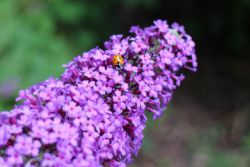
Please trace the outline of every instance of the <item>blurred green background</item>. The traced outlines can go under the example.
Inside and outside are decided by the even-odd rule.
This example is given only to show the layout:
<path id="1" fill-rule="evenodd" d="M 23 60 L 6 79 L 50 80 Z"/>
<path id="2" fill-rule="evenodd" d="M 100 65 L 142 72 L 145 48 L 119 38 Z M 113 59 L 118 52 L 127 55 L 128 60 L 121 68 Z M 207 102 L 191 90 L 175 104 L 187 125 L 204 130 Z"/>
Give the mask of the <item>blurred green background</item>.
<path id="1" fill-rule="evenodd" d="M 62 64 L 67 63 L 75 56 L 104 42 L 110 35 L 121 33 L 127 35 L 130 26 L 135 25 L 145 26 L 151 25 L 153 20 L 160 18 L 167 19 L 170 24 L 175 21 L 185 25 L 187 32 L 192 35 L 196 43 L 199 66 L 199 71 L 194 74 L 187 73 L 188 77 L 177 91 L 172 101 L 163 117 L 155 121 L 149 120 L 142 149 L 131 167 L 250 167 L 250 58 L 250 0 L 205 1 L 195 0 L 0 0 L 0 111 L 12 109 L 18 90 L 26 88 L 53 75 L 58 77 L 63 70 Z"/>

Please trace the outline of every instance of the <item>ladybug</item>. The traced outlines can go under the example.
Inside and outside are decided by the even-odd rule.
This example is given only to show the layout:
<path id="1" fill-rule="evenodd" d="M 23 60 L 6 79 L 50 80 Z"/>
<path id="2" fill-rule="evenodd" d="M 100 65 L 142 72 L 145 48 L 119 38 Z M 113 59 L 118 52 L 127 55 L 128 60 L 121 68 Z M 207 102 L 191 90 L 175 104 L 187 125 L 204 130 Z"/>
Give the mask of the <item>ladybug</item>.
<path id="1" fill-rule="evenodd" d="M 124 63 L 124 58 L 120 55 L 117 54 L 113 56 L 112 61 L 113 65 L 119 68 L 121 68 L 121 67 Z"/>

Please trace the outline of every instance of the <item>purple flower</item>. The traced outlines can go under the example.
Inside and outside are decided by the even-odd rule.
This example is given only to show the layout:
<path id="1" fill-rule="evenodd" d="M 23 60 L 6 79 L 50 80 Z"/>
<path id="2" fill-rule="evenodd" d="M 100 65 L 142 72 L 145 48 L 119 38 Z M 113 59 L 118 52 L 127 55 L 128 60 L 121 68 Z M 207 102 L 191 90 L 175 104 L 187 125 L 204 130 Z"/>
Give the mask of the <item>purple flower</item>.
<path id="1" fill-rule="evenodd" d="M 78 155 L 77 158 L 75 158 L 73 162 L 73 166 L 77 166 L 86 167 L 90 166 L 90 163 L 86 160 L 85 160 L 83 155 Z"/>
<path id="2" fill-rule="evenodd" d="M 149 53 L 145 53 L 147 54 L 141 55 L 139 57 L 141 60 L 143 65 L 146 65 L 154 63 L 154 62 L 151 58 L 150 54 Z"/>
<path id="3" fill-rule="evenodd" d="M 55 163 L 55 161 L 54 161 L 56 157 L 54 154 L 46 153 L 45 151 L 41 165 L 44 166 L 52 167 Z"/>
<path id="4" fill-rule="evenodd" d="M 77 106 L 75 102 L 71 101 L 70 103 L 63 106 L 63 110 L 66 112 L 69 117 L 75 117 L 78 113 L 82 111 L 80 106 Z"/>
<path id="5" fill-rule="evenodd" d="M 29 151 L 32 156 L 35 157 L 39 155 L 40 151 L 41 144 L 40 141 L 36 140 L 32 141 L 32 143 L 30 145 Z"/>
<path id="6" fill-rule="evenodd" d="M 126 63 L 125 67 L 124 67 L 127 71 L 132 72 L 136 72 L 134 73 L 138 72 L 138 68 L 136 66 L 132 66 L 130 63 Z"/>
<path id="7" fill-rule="evenodd" d="M 143 29 L 136 26 L 132 27 L 130 31 L 133 35 L 125 38 L 121 35 L 113 35 L 105 44 L 105 50 L 95 48 L 76 57 L 65 66 L 65 71 L 59 79 L 50 78 L 27 89 L 20 91 L 17 100 L 23 101 L 9 112 L 0 113 L 0 166 L 33 166 L 34 161 L 40 166 L 59 167 L 71 167 L 75 166 L 90 167 L 124 167 L 132 161 L 134 155 L 137 155 L 142 144 L 143 134 L 147 118 L 144 112 L 148 111 L 153 113 L 153 118 L 159 117 L 165 109 L 171 98 L 174 90 L 179 86 L 184 78 L 181 69 L 187 69 L 195 71 L 197 67 L 197 62 L 195 52 L 195 45 L 190 36 L 186 34 L 183 27 L 177 24 L 168 27 L 167 21 L 156 20 L 152 26 Z M 124 63 L 119 69 L 112 64 L 112 59 L 115 54 L 121 55 L 124 59 Z"/>
<path id="8" fill-rule="evenodd" d="M 6 144 L 8 140 L 11 136 L 11 133 L 5 128 L 7 127 L 0 127 L 0 147 Z"/>
<path id="9" fill-rule="evenodd" d="M 144 42 L 140 37 L 136 38 L 135 39 L 135 40 L 131 42 L 131 46 L 132 50 L 136 53 L 138 53 L 143 50 L 148 48 L 149 47 L 145 44 L 145 40 Z"/>
<path id="10" fill-rule="evenodd" d="M 174 54 L 173 53 L 168 51 L 169 50 L 163 49 L 165 50 L 161 50 L 160 53 L 160 59 L 161 57 L 160 61 L 165 64 L 168 65 L 170 65 L 172 62 L 174 58 Z"/>
<path id="11" fill-rule="evenodd" d="M 167 32 L 168 28 L 167 22 L 165 21 L 159 20 L 155 20 L 157 21 L 154 21 L 155 26 L 160 30 L 158 31 L 165 33 L 163 32 Z"/>
<path id="12" fill-rule="evenodd" d="M 9 147 L 6 151 L 7 157 L 6 161 L 9 166 L 21 165 L 23 162 L 23 158 L 22 154 L 13 148 Z"/>

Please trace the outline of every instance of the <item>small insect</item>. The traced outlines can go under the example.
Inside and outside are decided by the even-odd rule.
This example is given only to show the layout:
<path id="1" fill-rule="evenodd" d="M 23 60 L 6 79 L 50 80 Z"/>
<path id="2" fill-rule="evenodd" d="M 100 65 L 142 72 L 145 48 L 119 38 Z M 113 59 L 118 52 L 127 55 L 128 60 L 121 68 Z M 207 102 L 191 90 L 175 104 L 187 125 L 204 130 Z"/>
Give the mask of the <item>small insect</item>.
<path id="1" fill-rule="evenodd" d="M 113 56 L 112 61 L 113 65 L 119 68 L 121 68 L 124 63 L 124 58 L 120 55 L 117 54 Z"/>

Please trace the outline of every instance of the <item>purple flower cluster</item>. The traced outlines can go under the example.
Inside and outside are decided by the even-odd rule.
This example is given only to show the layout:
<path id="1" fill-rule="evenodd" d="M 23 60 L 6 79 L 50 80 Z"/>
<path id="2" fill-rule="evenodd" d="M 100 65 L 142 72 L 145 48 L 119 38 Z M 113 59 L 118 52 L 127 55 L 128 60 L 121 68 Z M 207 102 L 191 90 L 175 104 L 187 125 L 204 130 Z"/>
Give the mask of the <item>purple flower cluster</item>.
<path id="1" fill-rule="evenodd" d="M 130 31 L 135 35 L 125 38 L 121 35 L 114 35 L 104 44 L 106 49 L 95 48 L 76 57 L 65 66 L 66 70 L 59 79 L 50 78 L 43 82 L 21 91 L 17 99 L 22 102 L 9 112 L 1 112 L 0 117 L 0 167 L 17 166 L 72 167 L 125 167 L 138 152 L 141 147 L 146 120 L 145 111 L 153 112 L 154 119 L 160 116 L 171 98 L 173 92 L 184 78 L 180 70 L 184 68 L 195 71 L 197 65 L 194 47 L 195 45 L 190 36 L 186 34 L 183 27 L 175 23 L 169 26 L 166 21 L 156 20 L 152 26 L 142 29 L 137 26 L 132 27 Z M 113 65 L 112 61 L 113 55 L 121 55 L 125 60 L 120 69 Z"/>

